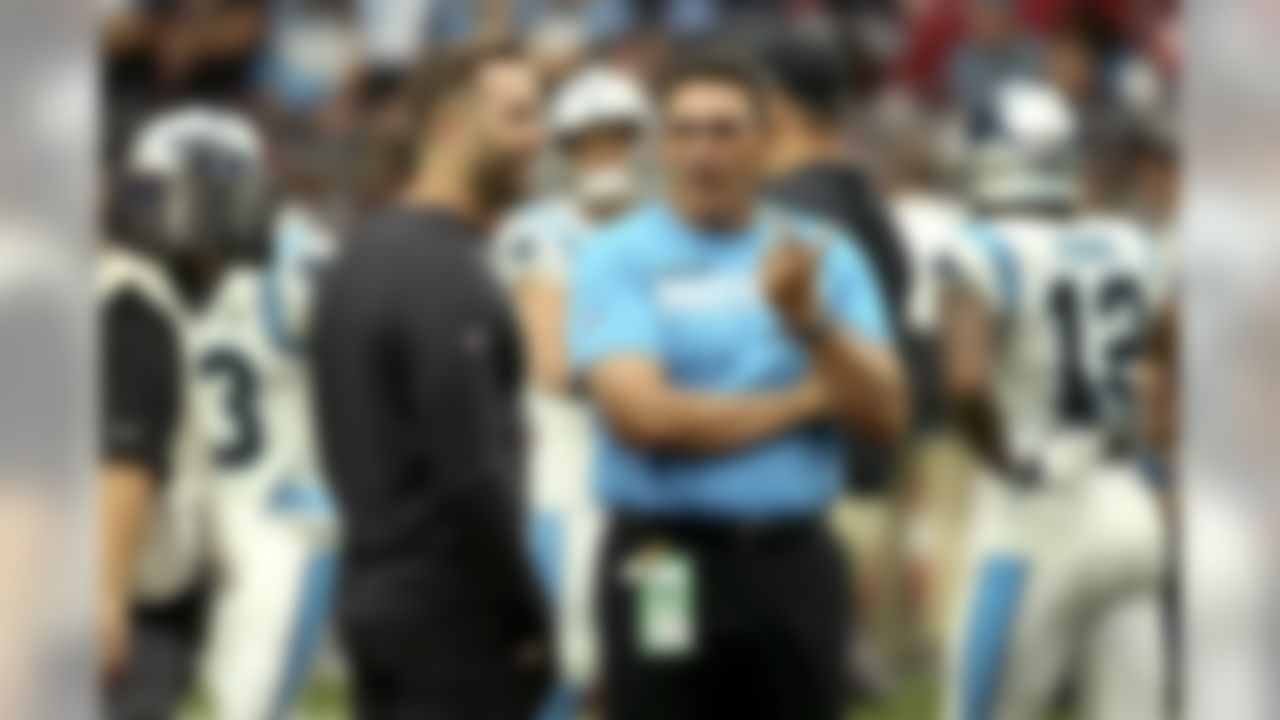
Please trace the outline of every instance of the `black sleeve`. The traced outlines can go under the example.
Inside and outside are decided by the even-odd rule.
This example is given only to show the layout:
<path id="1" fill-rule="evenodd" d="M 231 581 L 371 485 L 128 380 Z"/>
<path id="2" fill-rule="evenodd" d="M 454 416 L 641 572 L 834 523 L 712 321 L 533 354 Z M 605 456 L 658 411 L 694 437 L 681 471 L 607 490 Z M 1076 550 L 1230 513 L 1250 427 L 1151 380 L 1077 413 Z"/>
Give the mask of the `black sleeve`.
<path id="1" fill-rule="evenodd" d="M 904 326 L 909 269 L 905 246 L 895 225 L 890 218 L 878 192 L 860 172 L 845 169 L 827 174 L 798 173 L 772 185 L 771 196 L 783 205 L 822 217 L 852 235 L 872 264 L 888 306 L 896 336 L 901 339 Z"/>
<path id="2" fill-rule="evenodd" d="M 545 607 L 526 548 L 521 452 L 517 438 L 518 414 L 499 354 L 510 339 L 499 336 L 504 329 L 492 319 L 493 298 L 486 293 L 493 285 L 475 273 L 474 263 L 441 260 L 431 278 L 424 278 L 408 287 L 409 298 L 400 304 L 399 323 L 411 356 L 413 407 L 423 424 L 417 438 L 423 445 L 423 455 L 432 458 L 438 472 L 440 497 L 456 520 L 473 572 L 484 576 L 480 581 L 504 602 L 506 623 L 516 636 L 529 637 L 546 633 Z"/>
<path id="3" fill-rule="evenodd" d="M 864 189 L 859 205 L 861 209 L 859 223 L 860 234 L 865 238 L 872 261 L 876 264 L 882 287 L 888 301 L 895 329 L 900 339 L 905 326 L 905 314 L 910 278 L 905 246 L 895 224 L 890 218 L 880 198 L 868 184 Z"/>
<path id="4" fill-rule="evenodd" d="M 179 399 L 178 345 L 172 328 L 161 314 L 135 294 L 125 293 L 114 298 L 103 307 L 101 320 L 102 448 L 104 459 L 142 463 L 161 481 L 167 473 L 171 440 L 177 420 Z"/>

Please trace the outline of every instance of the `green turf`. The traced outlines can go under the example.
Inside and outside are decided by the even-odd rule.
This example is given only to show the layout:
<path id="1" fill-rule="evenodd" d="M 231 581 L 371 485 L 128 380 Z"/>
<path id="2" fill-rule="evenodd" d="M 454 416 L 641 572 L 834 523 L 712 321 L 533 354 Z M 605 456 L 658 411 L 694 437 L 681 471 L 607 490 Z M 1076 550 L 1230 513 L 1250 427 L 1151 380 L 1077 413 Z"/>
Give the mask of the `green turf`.
<path id="1" fill-rule="evenodd" d="M 849 715 L 850 720 L 933 720 L 939 716 L 939 695 L 935 682 L 921 678 L 904 684 L 889 700 L 875 706 L 855 709 Z"/>
<path id="2" fill-rule="evenodd" d="M 855 710 L 850 713 L 849 720 L 932 720 L 937 717 L 936 707 L 937 693 L 932 683 L 924 679 L 905 684 L 901 691 L 890 701 L 877 706 Z M 304 696 L 302 705 L 294 717 L 298 720 L 347 720 L 350 716 L 345 688 L 341 684 L 330 682 L 315 684 Z M 207 702 L 197 697 L 183 715 L 183 720 L 213 720 Z"/>
<path id="3" fill-rule="evenodd" d="M 298 720 L 346 720 L 352 717 L 348 707 L 348 698 L 346 689 L 340 682 L 317 682 L 303 696 L 302 703 L 293 716 Z M 206 698 L 202 695 L 198 694 L 184 711 L 182 720 L 213 720 L 213 716 Z"/>

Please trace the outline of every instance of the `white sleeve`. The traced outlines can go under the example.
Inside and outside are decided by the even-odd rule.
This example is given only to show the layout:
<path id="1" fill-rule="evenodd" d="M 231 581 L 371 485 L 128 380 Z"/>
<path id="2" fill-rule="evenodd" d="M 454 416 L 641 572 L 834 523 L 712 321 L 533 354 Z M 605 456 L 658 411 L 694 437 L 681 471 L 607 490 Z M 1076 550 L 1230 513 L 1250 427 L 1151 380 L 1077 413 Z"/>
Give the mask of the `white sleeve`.
<path id="1" fill-rule="evenodd" d="M 971 224 L 962 228 L 944 248 L 939 255 L 935 273 L 942 296 L 950 289 L 964 288 L 977 294 L 993 311 L 1004 313 L 1016 305 L 1017 281 L 1016 259 L 1010 247 L 997 230 L 985 225 Z"/>
<path id="2" fill-rule="evenodd" d="M 1177 276 L 1177 261 L 1175 247 L 1168 238 L 1154 236 L 1135 224 L 1127 222 L 1110 227 L 1110 231 L 1119 237 L 1123 253 L 1124 271 L 1140 283 L 1143 302 L 1153 315 L 1170 300 L 1170 295 L 1176 292 Z"/>
<path id="3" fill-rule="evenodd" d="M 494 243 L 494 261 L 499 276 L 506 285 L 513 286 L 529 280 L 546 280 L 567 283 L 570 269 L 569 259 L 565 250 L 565 239 L 556 236 L 557 230 L 544 213 L 533 211 L 518 214 L 500 227 Z"/>
<path id="4" fill-rule="evenodd" d="M 332 236 L 312 223 L 284 219 L 277 224 L 263 290 L 268 308 L 271 331 L 281 345 L 291 349 L 300 347 L 308 337 L 311 309 L 320 279 L 333 255 L 336 244 Z"/>

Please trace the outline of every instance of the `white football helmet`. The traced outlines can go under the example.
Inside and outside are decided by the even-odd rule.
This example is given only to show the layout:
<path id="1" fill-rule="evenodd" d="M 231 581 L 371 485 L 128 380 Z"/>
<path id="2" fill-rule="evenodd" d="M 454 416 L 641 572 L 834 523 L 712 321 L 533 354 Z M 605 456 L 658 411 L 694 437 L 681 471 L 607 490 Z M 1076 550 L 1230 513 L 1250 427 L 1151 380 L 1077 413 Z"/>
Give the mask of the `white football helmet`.
<path id="1" fill-rule="evenodd" d="M 124 211 L 128 222 L 127 240 L 148 251 L 170 256 L 203 256 L 224 259 L 254 256 L 264 245 L 272 209 L 272 192 L 262 140 L 252 123 L 240 114 L 227 109 L 195 105 L 163 113 L 146 122 L 135 137 L 125 161 Z"/>
<path id="2" fill-rule="evenodd" d="M 971 119 L 965 161 L 966 183 L 971 199 L 981 205 L 991 207 L 1027 206 L 1073 206 L 1079 201 L 1081 174 L 1077 121 L 1074 113 L 1062 96 L 1047 86 L 1021 81 L 1007 84 L 996 92 L 990 103 L 978 109 Z"/>

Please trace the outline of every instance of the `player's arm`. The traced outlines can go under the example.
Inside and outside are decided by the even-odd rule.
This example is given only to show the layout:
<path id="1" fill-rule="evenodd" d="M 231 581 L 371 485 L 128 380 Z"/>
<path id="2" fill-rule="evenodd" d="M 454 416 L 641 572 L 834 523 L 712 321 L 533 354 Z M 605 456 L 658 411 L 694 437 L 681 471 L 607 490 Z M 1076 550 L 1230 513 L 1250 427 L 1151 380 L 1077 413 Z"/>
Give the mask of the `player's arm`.
<path id="1" fill-rule="evenodd" d="M 771 249 L 762 271 L 765 291 L 777 312 L 807 351 L 814 372 L 825 388 L 833 417 L 860 436 L 882 442 L 893 442 L 901 436 L 907 426 L 909 407 L 907 386 L 891 342 L 891 322 L 868 266 L 852 253 L 850 241 L 838 239 L 822 248 L 791 238 L 783 238 Z M 820 274 L 826 263 L 828 292 L 822 293 Z"/>
<path id="2" fill-rule="evenodd" d="M 1009 464 L 1008 449 L 1004 446 L 1002 421 L 994 402 L 992 369 L 996 344 L 997 320 L 987 300 L 971 288 L 956 284 L 945 291 L 943 297 L 940 340 L 943 395 L 949 416 L 966 442 L 993 468 L 1006 468 Z"/>
<path id="3" fill-rule="evenodd" d="M 98 616 L 100 672 L 108 681 L 120 673 L 129 656 L 129 635 L 128 620 L 130 592 L 147 525 L 153 506 L 156 479 L 150 469 L 140 464 L 121 461 L 107 462 L 102 469 L 99 506 L 100 579 Z"/>
<path id="4" fill-rule="evenodd" d="M 518 282 L 514 289 L 514 299 L 534 382 L 542 388 L 559 392 L 566 392 L 570 386 L 570 371 L 564 323 L 566 293 L 562 283 L 546 278 L 530 277 Z"/>
<path id="5" fill-rule="evenodd" d="M 1181 407 L 1178 380 L 1180 376 L 1179 310 L 1176 297 L 1162 303 L 1147 334 L 1142 352 L 1134 369 L 1134 376 L 1140 407 L 1139 436 L 1147 451 L 1160 461 L 1149 467 L 1148 479 L 1157 498 L 1162 513 L 1169 527 L 1178 527 L 1183 521 L 1183 493 L 1176 470 L 1181 430 Z"/>
<path id="6" fill-rule="evenodd" d="M 113 301 L 106 307 L 102 325 L 103 429 L 104 434 L 99 496 L 100 562 L 99 617 L 100 669 L 107 678 L 119 672 L 127 660 L 129 639 L 127 616 L 136 566 L 157 492 L 164 479 L 165 461 L 177 412 L 177 347 L 165 321 L 135 296 L 126 296 Z"/>
<path id="7" fill-rule="evenodd" d="M 833 415 L 845 426 L 871 440 L 888 443 L 898 440 L 905 431 L 908 419 L 908 405 L 906 384 L 896 356 L 886 347 L 868 345 L 845 330 L 821 335 L 808 345 L 809 356 L 816 374 L 826 389 Z"/>
<path id="8" fill-rule="evenodd" d="M 657 361 L 641 355 L 618 355 L 601 362 L 589 372 L 589 389 L 610 427 L 618 437 L 632 446 L 660 451 L 701 454 L 722 453 L 760 442 L 805 422 L 815 419 L 826 411 L 826 402 L 821 384 L 811 378 L 785 390 L 744 395 L 724 395 L 680 390 L 669 383 Z"/>
<path id="9" fill-rule="evenodd" d="M 982 223 L 965 226 L 946 247 L 936 268 L 940 291 L 939 369 L 942 398 L 948 416 L 965 441 L 981 459 L 995 469 L 1007 470 L 1011 463 L 1010 450 L 1005 443 L 1004 421 L 995 402 L 996 379 L 993 366 L 997 358 L 1001 328 L 1007 313 L 1017 306 L 1019 291 L 1017 258 L 999 231 Z"/>
<path id="10" fill-rule="evenodd" d="M 564 315 L 567 309 L 568 258 L 549 227 L 534 222 L 539 216 L 536 212 L 520 214 L 499 231 L 495 244 L 496 261 L 500 275 L 511 290 L 533 380 L 538 386 L 551 391 L 564 392 L 571 387 L 571 375 Z"/>

